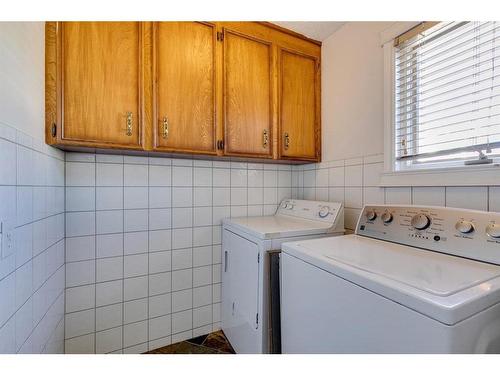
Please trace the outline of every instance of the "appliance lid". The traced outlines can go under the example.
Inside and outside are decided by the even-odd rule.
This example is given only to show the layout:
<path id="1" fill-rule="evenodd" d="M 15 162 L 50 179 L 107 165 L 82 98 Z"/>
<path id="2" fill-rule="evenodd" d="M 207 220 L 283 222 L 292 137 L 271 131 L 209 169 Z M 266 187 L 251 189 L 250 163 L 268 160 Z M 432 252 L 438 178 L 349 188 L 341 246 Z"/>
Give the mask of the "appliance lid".
<path id="1" fill-rule="evenodd" d="M 500 266 L 471 260 L 412 247 L 355 235 L 344 236 L 297 242 L 283 245 L 283 251 L 325 270 L 330 272 L 436 318 L 447 324 L 452 324 L 464 318 L 473 310 L 477 311 L 488 303 L 492 304 L 500 301 Z M 482 303 L 477 301 L 494 290 L 498 293 L 497 301 L 483 299 Z"/>
<path id="2" fill-rule="evenodd" d="M 331 224 L 317 221 L 277 215 L 271 215 L 272 216 L 248 217 L 235 218 L 227 219 L 223 219 L 223 226 L 235 228 L 232 230 L 240 231 L 251 235 L 261 239 L 268 239 L 316 234 L 328 233 L 332 228 Z"/>

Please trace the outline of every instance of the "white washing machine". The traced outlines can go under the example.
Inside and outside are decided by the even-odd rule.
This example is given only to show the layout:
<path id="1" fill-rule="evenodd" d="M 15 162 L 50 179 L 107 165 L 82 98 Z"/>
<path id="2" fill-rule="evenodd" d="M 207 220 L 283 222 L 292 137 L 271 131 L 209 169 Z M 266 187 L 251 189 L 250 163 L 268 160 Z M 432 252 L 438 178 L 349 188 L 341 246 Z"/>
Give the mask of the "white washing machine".
<path id="1" fill-rule="evenodd" d="M 412 206 L 365 206 L 359 219 L 354 235 L 288 243 L 283 246 L 281 261 L 282 269 L 282 353 L 500 353 L 500 246 L 500 213 L 495 213 L 449 208 Z"/>
<path id="2" fill-rule="evenodd" d="M 270 216 L 224 219 L 222 243 L 223 259 L 222 282 L 222 329 L 237 353 L 280 353 L 280 325 L 279 254 L 282 242 L 344 234 L 344 218 L 343 205 L 339 203 L 290 199 L 285 199 L 280 204 L 275 215 Z"/>

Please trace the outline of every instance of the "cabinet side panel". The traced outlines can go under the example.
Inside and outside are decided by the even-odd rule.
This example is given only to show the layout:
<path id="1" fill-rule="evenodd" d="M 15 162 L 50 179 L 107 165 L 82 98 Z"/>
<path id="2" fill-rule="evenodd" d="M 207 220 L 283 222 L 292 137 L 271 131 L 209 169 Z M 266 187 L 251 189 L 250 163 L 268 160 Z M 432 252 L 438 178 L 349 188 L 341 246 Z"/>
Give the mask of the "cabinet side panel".
<path id="1" fill-rule="evenodd" d="M 57 54 L 56 49 L 57 37 L 56 33 L 57 27 L 57 22 L 46 22 L 45 25 L 45 137 L 47 145 L 56 143 L 56 139 L 52 133 L 52 126 L 57 123 Z"/>

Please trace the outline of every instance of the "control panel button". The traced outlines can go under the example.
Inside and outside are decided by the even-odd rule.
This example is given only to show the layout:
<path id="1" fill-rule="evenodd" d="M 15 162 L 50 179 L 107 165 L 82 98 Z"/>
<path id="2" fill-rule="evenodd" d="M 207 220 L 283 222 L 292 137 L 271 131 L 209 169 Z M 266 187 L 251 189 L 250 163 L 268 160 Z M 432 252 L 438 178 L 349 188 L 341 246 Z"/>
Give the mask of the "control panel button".
<path id="1" fill-rule="evenodd" d="M 393 218 L 393 216 L 390 212 L 386 211 L 382 214 L 381 218 L 384 223 L 388 223 L 392 222 Z"/>
<path id="2" fill-rule="evenodd" d="M 372 221 L 374 221 L 375 220 L 377 216 L 376 212 L 372 210 L 368 210 L 365 215 L 367 219 L 367 220 Z"/>
<path id="3" fill-rule="evenodd" d="M 413 216 L 411 220 L 411 224 L 415 229 L 419 230 L 423 230 L 429 227 L 431 223 L 430 219 L 427 215 L 423 214 L 418 214 L 414 216 Z"/>
<path id="4" fill-rule="evenodd" d="M 464 234 L 471 233 L 474 231 L 474 227 L 472 222 L 468 221 L 460 220 L 462 221 L 458 221 L 455 225 L 456 230 Z"/>
<path id="5" fill-rule="evenodd" d="M 325 218 L 329 215 L 330 211 L 330 207 L 326 206 L 322 206 L 319 211 L 318 213 L 320 218 Z"/>
<path id="6" fill-rule="evenodd" d="M 500 224 L 490 224 L 486 229 L 486 234 L 493 238 L 500 238 Z"/>

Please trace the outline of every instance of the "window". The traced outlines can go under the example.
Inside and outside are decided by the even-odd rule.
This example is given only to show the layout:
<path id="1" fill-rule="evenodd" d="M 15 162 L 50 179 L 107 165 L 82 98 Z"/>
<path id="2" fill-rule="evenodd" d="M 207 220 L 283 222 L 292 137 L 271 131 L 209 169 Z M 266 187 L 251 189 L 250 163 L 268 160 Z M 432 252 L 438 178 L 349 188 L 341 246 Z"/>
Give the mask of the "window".
<path id="1" fill-rule="evenodd" d="M 393 85 L 392 90 L 392 161 L 394 171 L 451 167 L 467 167 L 500 162 L 500 22 L 427 22 L 420 25 L 395 39 L 392 48 Z"/>

